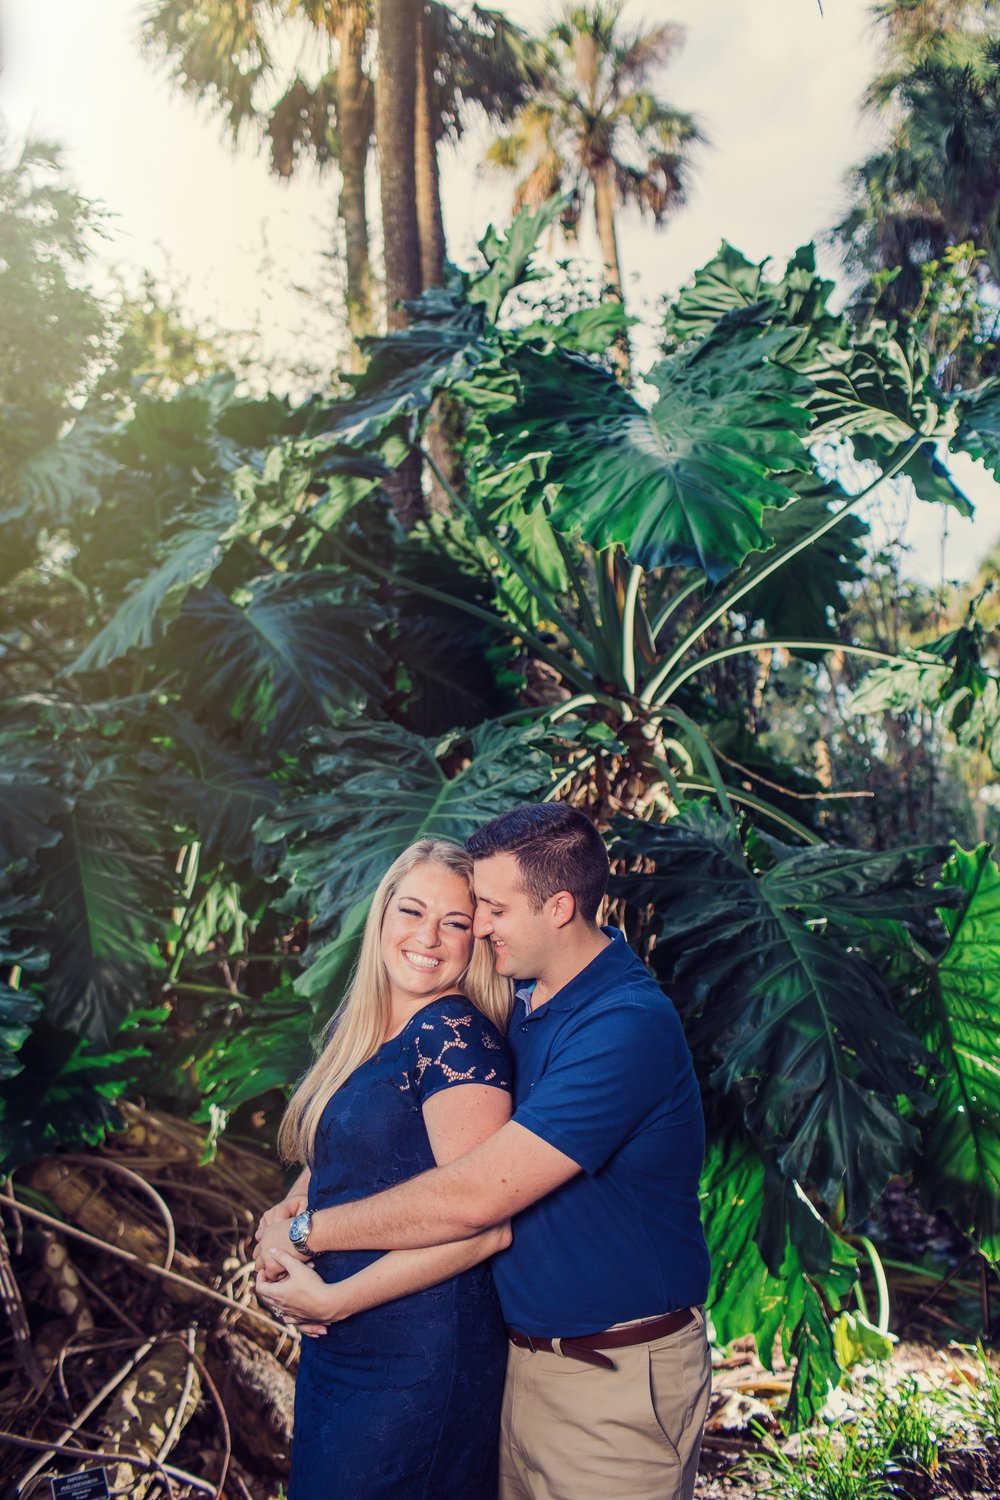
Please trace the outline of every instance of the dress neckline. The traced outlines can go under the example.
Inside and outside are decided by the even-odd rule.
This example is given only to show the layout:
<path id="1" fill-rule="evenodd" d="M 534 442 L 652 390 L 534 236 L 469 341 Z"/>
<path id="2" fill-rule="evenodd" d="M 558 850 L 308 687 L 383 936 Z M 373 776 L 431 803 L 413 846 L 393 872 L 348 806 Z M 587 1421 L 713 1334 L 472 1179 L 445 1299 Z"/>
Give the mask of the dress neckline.
<path id="1" fill-rule="evenodd" d="M 393 1042 L 401 1038 L 416 1019 L 429 1009 L 445 1000 L 459 999 L 470 1005 L 474 1004 L 466 996 L 458 992 L 439 996 L 420 1007 L 412 1014 L 398 1031 L 382 1041 L 378 1049 L 379 1053 Z"/>

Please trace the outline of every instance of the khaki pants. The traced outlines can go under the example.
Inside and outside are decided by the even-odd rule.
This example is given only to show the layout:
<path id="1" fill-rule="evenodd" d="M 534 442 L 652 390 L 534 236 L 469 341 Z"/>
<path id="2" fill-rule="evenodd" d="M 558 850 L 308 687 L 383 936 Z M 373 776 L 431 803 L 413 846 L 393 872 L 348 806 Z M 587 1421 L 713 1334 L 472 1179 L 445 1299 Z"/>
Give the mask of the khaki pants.
<path id="1" fill-rule="evenodd" d="M 558 1355 L 510 1346 L 501 1425 L 499 1500 L 682 1500 L 692 1500 L 710 1388 L 711 1365 L 702 1309 L 696 1309 L 693 1323 L 654 1342 L 605 1351 L 618 1367 L 613 1372 Z"/>

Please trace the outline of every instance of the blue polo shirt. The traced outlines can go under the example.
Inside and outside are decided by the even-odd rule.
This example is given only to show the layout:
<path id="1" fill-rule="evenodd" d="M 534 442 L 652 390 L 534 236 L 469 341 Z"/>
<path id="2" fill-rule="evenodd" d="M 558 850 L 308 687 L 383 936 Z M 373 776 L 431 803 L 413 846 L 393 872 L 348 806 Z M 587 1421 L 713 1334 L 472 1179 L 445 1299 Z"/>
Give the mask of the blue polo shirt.
<path id="1" fill-rule="evenodd" d="M 700 1096 L 688 1047 L 675 1009 L 618 931 L 604 928 L 612 942 L 561 990 L 529 1014 L 519 1004 L 507 1036 L 514 1058 L 514 1120 L 575 1161 L 583 1172 L 514 1217 L 512 1245 L 493 1259 L 494 1274 L 507 1324 L 532 1336 L 571 1337 L 706 1301 L 710 1262 L 700 1219 L 698 1189 L 704 1151 L 704 1128 Z"/>

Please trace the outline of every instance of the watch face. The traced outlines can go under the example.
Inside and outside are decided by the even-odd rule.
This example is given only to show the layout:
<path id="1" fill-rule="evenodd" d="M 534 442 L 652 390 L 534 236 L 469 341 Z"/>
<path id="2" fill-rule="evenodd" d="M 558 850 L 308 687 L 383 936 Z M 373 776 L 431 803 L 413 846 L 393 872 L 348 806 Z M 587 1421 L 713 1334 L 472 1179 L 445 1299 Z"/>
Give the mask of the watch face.
<path id="1" fill-rule="evenodd" d="M 306 1243 L 311 1226 L 312 1215 L 310 1211 L 306 1210 L 294 1217 L 290 1223 L 288 1233 L 291 1242 L 297 1249 Z"/>

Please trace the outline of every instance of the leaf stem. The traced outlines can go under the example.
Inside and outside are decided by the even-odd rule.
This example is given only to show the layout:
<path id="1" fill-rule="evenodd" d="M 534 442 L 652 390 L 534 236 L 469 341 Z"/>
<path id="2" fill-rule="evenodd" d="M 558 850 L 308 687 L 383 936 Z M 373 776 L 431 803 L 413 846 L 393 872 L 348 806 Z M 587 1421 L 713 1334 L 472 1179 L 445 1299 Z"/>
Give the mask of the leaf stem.
<path id="1" fill-rule="evenodd" d="M 657 702 L 664 700 L 681 685 L 702 669 L 736 655 L 774 649 L 802 650 L 807 649 L 828 651 L 841 650 L 846 653 L 883 661 L 894 662 L 899 660 L 898 654 L 877 649 L 834 640 L 825 640 L 780 638 L 740 642 L 708 653 L 689 665 L 676 676 L 665 681 L 657 697 Z"/>
<path id="2" fill-rule="evenodd" d="M 600 620 L 591 602 L 584 577 L 568 540 L 551 523 L 550 513 L 551 507 L 543 497 L 542 505 L 550 526 L 552 536 L 567 572 L 586 628 L 590 631 L 591 643 L 597 655 L 597 664 L 601 674 L 611 679 L 613 673 L 607 653 L 605 636 Z"/>
<path id="3" fill-rule="evenodd" d="M 628 693 L 634 693 L 636 684 L 635 657 L 635 619 L 643 570 L 638 564 L 632 564 L 628 579 L 621 618 L 621 658 L 620 662 L 623 685 Z"/>
<path id="4" fill-rule="evenodd" d="M 692 580 L 672 596 L 663 607 L 651 625 L 651 631 L 654 642 L 670 617 L 686 602 L 689 597 L 703 587 L 706 581 L 704 574 L 698 571 Z"/>
<path id="5" fill-rule="evenodd" d="M 819 523 L 802 537 L 763 563 L 719 601 L 698 623 L 696 627 L 675 649 L 646 685 L 642 700 L 644 706 L 656 701 L 660 687 L 695 643 L 737 603 L 773 573 L 832 529 L 849 513 L 858 507 L 881 485 L 898 474 L 927 438 L 921 431 L 877 478 L 851 498 L 835 512 Z"/>
<path id="6" fill-rule="evenodd" d="M 710 784 L 714 790 L 723 815 L 731 822 L 735 822 L 735 816 L 728 790 L 723 781 L 716 759 L 706 736 L 690 717 L 677 707 L 672 705 L 660 709 L 660 716 L 669 719 L 685 732 L 694 743 L 706 770 Z"/>
<path id="7" fill-rule="evenodd" d="M 878 1300 L 878 1311 L 877 1326 L 880 1333 L 884 1335 L 889 1332 L 890 1310 L 890 1295 L 888 1283 L 882 1261 L 872 1241 L 866 1235 L 860 1234 L 856 1237 L 867 1254 L 871 1265 L 876 1287 Z"/>
<path id="8" fill-rule="evenodd" d="M 667 762 L 654 756 L 651 762 L 662 778 L 675 805 L 679 807 L 683 799 L 681 786 Z"/>
<path id="9" fill-rule="evenodd" d="M 553 721 L 581 707 L 594 705 L 597 700 L 592 692 L 578 694 L 571 698 L 555 705 L 549 704 L 526 706 L 509 712 L 491 721 L 503 725 L 515 724 L 526 718 L 534 719 L 549 715 Z"/>
<path id="10" fill-rule="evenodd" d="M 564 787 L 570 784 L 576 777 L 590 768 L 596 761 L 596 753 L 590 753 L 571 766 L 565 775 L 558 780 L 545 794 L 545 801 L 555 800 Z"/>

